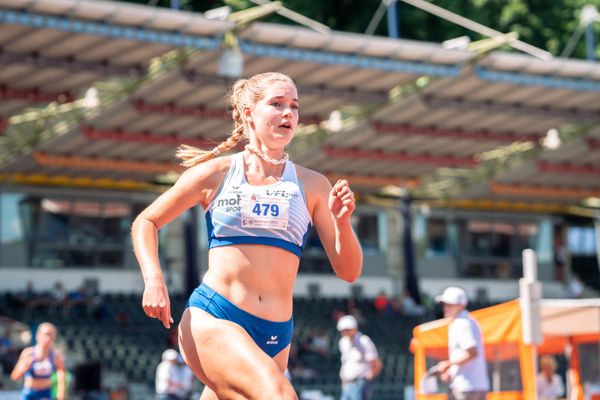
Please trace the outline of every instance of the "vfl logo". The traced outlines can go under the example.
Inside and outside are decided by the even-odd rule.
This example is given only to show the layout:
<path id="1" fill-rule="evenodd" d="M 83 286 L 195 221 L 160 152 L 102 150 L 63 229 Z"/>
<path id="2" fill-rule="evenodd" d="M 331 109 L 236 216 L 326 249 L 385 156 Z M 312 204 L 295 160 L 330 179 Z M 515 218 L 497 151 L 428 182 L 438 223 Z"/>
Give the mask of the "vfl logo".
<path id="1" fill-rule="evenodd" d="M 267 340 L 266 344 L 271 345 L 277 345 L 278 343 L 277 337 L 279 336 L 271 336 L 270 338 L 272 339 L 268 340 Z"/>

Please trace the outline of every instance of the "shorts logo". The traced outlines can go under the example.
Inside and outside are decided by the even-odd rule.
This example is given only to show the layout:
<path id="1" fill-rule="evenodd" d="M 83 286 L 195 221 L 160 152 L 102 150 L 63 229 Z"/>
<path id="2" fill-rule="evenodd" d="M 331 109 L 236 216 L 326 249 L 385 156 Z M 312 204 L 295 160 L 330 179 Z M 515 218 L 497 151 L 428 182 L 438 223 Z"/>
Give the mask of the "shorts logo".
<path id="1" fill-rule="evenodd" d="M 278 344 L 278 342 L 277 337 L 279 336 L 271 336 L 270 338 L 272 339 L 268 340 L 267 340 L 266 344 L 274 345 Z"/>

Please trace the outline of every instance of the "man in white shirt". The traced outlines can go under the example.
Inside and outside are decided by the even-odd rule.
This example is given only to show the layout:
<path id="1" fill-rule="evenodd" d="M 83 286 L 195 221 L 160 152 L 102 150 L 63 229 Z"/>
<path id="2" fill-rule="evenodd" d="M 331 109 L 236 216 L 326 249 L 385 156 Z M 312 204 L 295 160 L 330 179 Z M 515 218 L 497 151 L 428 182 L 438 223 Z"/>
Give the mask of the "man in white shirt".
<path id="1" fill-rule="evenodd" d="M 176 379 L 179 383 L 179 389 L 177 395 L 180 400 L 191 400 L 193 393 L 193 386 L 195 379 L 194 373 L 185 363 L 181 354 L 178 354 L 176 363 L 175 368 L 175 373 Z"/>
<path id="2" fill-rule="evenodd" d="M 345 315 L 338 320 L 337 327 L 342 336 L 339 342 L 339 347 L 341 355 L 341 365 L 340 376 L 342 383 L 342 393 L 341 400 L 371 400 L 373 395 L 372 381 L 380 372 L 382 368 L 382 363 L 380 359 L 375 345 L 369 337 L 359 332 L 357 319 L 350 315 Z"/>
<path id="3" fill-rule="evenodd" d="M 158 366 L 156 372 L 156 379 L 155 384 L 156 388 L 156 400 L 180 400 L 189 399 L 191 388 L 193 381 L 193 375 L 187 366 L 183 364 L 183 360 L 177 351 L 173 349 L 168 349 L 163 352 L 162 361 Z"/>
<path id="4" fill-rule="evenodd" d="M 448 329 L 449 360 L 441 361 L 436 365 L 442 379 L 448 382 L 450 387 L 449 400 L 485 400 L 486 394 L 489 389 L 489 381 L 482 333 L 479 325 L 476 320 L 471 317 L 466 309 L 468 299 L 464 290 L 457 287 L 447 287 L 435 300 L 443 305 L 445 317 L 452 319 Z"/>
<path id="5" fill-rule="evenodd" d="M 556 369 L 556 360 L 550 355 L 541 357 L 540 362 L 540 371 L 537 377 L 537 386 L 538 400 L 555 400 L 561 397 L 564 393 L 564 386 L 562 380 L 559 375 L 555 373 Z"/>

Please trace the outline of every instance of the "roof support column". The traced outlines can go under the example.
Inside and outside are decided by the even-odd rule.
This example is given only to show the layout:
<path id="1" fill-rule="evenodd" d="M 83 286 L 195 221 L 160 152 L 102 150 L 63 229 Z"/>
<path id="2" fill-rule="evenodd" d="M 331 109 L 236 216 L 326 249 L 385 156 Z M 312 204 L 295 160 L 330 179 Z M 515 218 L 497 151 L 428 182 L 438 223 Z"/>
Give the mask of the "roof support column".
<path id="1" fill-rule="evenodd" d="M 589 61 L 595 61 L 595 37 L 592 23 L 589 23 L 586 27 L 585 33 L 587 57 Z"/>
<path id="2" fill-rule="evenodd" d="M 387 23 L 388 21 L 388 33 L 389 37 L 394 38 L 399 38 L 399 29 L 397 9 L 397 0 L 387 0 L 388 2 Z"/>
<path id="3" fill-rule="evenodd" d="M 199 285 L 199 276 L 198 269 L 199 265 L 197 231 L 198 233 L 198 213 L 196 207 L 187 210 L 184 214 L 184 227 L 185 259 L 185 275 L 184 287 L 185 293 L 192 293 L 195 288 Z"/>
<path id="4" fill-rule="evenodd" d="M 403 253 L 404 259 L 405 285 L 405 289 L 415 301 L 417 304 L 421 304 L 421 299 L 416 268 L 416 264 L 414 250 L 414 244 L 412 234 L 412 220 L 411 207 L 412 199 L 407 195 L 401 199 L 400 207 L 403 220 Z"/>

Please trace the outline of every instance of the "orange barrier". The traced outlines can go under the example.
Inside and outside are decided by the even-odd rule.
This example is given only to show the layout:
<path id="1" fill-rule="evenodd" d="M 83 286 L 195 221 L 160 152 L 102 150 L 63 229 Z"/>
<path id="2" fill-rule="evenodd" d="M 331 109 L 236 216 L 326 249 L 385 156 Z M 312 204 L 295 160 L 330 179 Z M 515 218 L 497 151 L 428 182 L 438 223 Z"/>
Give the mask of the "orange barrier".
<path id="1" fill-rule="evenodd" d="M 553 301 L 542 301 L 540 306 L 542 321 L 543 342 L 535 347 L 522 341 L 522 331 L 521 308 L 518 299 L 476 311 L 471 313 L 481 326 L 488 363 L 518 359 L 522 391 L 513 391 L 492 392 L 487 395 L 487 400 L 536 400 L 536 374 L 534 358 L 535 350 L 540 354 L 563 354 L 567 348 L 571 348 L 569 375 L 571 391 L 570 399 L 584 400 L 584 396 L 581 378 L 581 369 L 578 344 L 583 344 L 600 342 L 600 325 L 586 315 L 585 311 L 591 311 L 591 315 L 596 315 L 600 309 L 600 302 L 591 303 L 581 300 Z M 414 382 L 416 398 L 420 400 L 446 400 L 448 395 L 440 393 L 425 394 L 422 385 L 427 369 L 427 357 L 434 361 L 447 359 L 447 343 L 449 319 L 442 319 L 419 325 L 413 330 L 413 337 L 410 347 L 414 354 Z M 560 318 L 559 324 L 568 327 L 563 334 L 557 330 L 557 323 Z M 569 320 L 569 318 L 587 319 L 589 323 L 585 324 Z"/>

